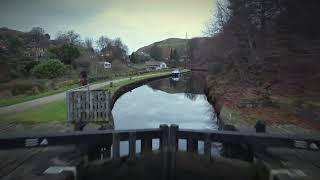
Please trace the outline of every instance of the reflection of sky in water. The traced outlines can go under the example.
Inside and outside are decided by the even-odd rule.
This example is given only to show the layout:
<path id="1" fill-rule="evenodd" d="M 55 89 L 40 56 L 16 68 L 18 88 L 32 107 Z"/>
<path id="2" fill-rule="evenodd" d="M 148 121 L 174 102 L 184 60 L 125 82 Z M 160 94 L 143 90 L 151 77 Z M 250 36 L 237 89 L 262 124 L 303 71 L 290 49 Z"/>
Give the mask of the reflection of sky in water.
<path id="1" fill-rule="evenodd" d="M 115 125 L 115 129 L 130 129 L 153 128 L 157 128 L 161 124 L 178 124 L 180 128 L 205 129 L 217 129 L 216 121 L 213 121 L 214 114 L 212 111 L 211 106 L 207 101 L 204 95 L 199 95 L 193 100 L 190 99 L 183 93 L 170 94 L 159 90 L 154 90 L 148 86 L 144 85 L 129 92 L 120 97 L 115 104 L 112 111 Z"/>

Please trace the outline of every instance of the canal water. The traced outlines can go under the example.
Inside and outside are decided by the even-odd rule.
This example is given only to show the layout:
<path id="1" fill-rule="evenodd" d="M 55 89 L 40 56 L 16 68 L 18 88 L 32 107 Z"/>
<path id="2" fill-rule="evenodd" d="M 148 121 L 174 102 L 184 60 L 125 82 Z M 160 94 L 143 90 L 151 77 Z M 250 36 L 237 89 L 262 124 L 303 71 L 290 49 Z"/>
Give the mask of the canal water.
<path id="1" fill-rule="evenodd" d="M 192 129 L 203 129 L 218 130 L 217 118 L 213 108 L 208 102 L 204 91 L 206 84 L 204 74 L 193 72 L 183 75 L 178 78 L 166 78 L 150 82 L 122 95 L 116 102 L 113 108 L 112 113 L 114 120 L 115 129 L 131 129 L 158 128 L 162 124 L 175 124 L 179 125 L 179 128 Z M 121 142 L 121 155 L 127 155 L 128 153 L 128 142 Z M 179 140 L 179 147 L 182 151 L 186 149 L 186 140 Z M 153 140 L 153 149 L 157 149 L 159 146 L 159 140 Z M 211 153 L 218 154 L 221 148 L 221 144 L 216 144 L 217 148 Z M 199 142 L 199 153 L 203 152 L 203 142 Z M 137 152 L 140 152 L 141 141 L 137 141 Z"/>
<path id="2" fill-rule="evenodd" d="M 205 83 L 205 76 L 201 73 L 190 73 L 177 78 L 165 78 L 148 83 L 122 95 L 116 102 L 113 108 L 112 113 L 114 119 L 115 129 L 130 129 L 153 128 L 158 128 L 160 124 L 175 124 L 179 125 L 179 128 L 196 129 L 210 129 L 214 130 L 218 129 L 217 124 L 217 119 L 215 115 L 213 107 L 208 102 L 204 93 Z"/>

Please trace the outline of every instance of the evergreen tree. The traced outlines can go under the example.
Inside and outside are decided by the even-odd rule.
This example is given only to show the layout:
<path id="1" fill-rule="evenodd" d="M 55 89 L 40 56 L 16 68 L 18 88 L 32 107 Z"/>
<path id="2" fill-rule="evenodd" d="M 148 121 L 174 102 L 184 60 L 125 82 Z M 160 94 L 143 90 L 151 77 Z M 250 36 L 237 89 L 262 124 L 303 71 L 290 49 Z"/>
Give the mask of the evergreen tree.
<path id="1" fill-rule="evenodd" d="M 171 47 L 170 52 L 170 60 L 173 60 L 173 51 Z"/>
<path id="2" fill-rule="evenodd" d="M 173 55 L 172 59 L 176 61 L 178 61 L 180 56 L 179 55 L 176 49 L 173 51 Z"/>

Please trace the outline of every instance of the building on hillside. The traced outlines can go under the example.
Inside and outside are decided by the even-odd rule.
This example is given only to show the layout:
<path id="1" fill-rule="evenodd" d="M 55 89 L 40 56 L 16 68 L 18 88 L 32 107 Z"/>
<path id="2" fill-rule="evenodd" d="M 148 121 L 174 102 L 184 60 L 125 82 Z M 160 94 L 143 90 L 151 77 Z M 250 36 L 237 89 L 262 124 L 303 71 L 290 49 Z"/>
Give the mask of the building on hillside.
<path id="1" fill-rule="evenodd" d="M 110 62 L 104 61 L 103 62 L 99 62 L 97 63 L 105 69 L 111 69 L 112 67 Z"/>
<path id="2" fill-rule="evenodd" d="M 150 60 L 152 61 L 146 61 L 145 64 L 147 70 L 158 70 L 167 68 L 167 64 L 165 62 Z"/>
<path id="3" fill-rule="evenodd" d="M 3 51 L 7 51 L 8 49 L 7 45 L 6 45 L 5 41 L 1 40 L 0 41 L 0 52 Z"/>
<path id="4" fill-rule="evenodd" d="M 185 55 L 181 55 L 183 56 L 180 56 L 179 61 L 180 62 L 189 62 L 189 56 Z"/>
<path id="5" fill-rule="evenodd" d="M 113 55 L 113 54 L 112 50 L 106 47 L 107 48 L 103 48 L 100 52 L 100 54 L 103 58 L 107 59 L 112 57 Z"/>
<path id="6" fill-rule="evenodd" d="M 41 41 L 38 43 L 33 43 L 28 46 L 27 49 L 24 54 L 25 57 L 30 57 L 36 59 L 38 59 L 44 56 L 47 51 L 49 47 L 49 41 Z"/>

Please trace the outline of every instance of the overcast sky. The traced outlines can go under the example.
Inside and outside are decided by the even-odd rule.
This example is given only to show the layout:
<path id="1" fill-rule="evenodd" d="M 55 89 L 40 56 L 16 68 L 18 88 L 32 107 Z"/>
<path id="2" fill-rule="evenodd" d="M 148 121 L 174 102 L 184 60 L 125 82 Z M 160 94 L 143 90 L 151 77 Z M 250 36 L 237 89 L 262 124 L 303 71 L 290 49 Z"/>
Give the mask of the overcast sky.
<path id="1" fill-rule="evenodd" d="M 187 31 L 189 37 L 202 36 L 205 25 L 209 18 L 214 5 L 214 0 L 0 0 L 0 27 L 6 27 L 25 31 L 29 31 L 32 27 L 37 26 L 42 27 L 54 38 L 58 31 L 74 30 L 79 33 L 83 38 L 87 37 L 91 37 L 95 39 L 101 35 L 105 35 L 111 38 L 120 37 L 128 46 L 130 51 L 134 51 L 143 46 L 171 37 L 184 38 Z"/>

